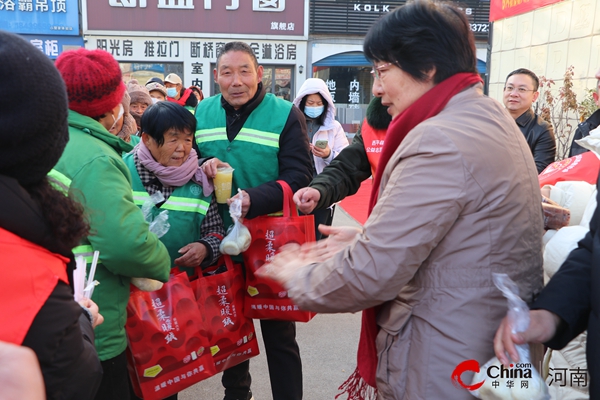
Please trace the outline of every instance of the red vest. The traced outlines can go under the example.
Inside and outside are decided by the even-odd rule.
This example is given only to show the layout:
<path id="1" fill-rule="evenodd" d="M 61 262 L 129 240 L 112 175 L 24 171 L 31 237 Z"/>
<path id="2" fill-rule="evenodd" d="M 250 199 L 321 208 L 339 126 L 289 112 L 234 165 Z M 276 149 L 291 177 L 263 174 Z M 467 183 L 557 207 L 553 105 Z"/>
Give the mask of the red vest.
<path id="1" fill-rule="evenodd" d="M 68 259 L 53 253 L 0 227 L 0 340 L 20 345 L 23 341 L 35 317 L 54 289 L 59 279 L 68 284 L 67 270 L 66 266 Z"/>
<path id="2" fill-rule="evenodd" d="M 365 150 L 371 167 L 372 175 L 375 176 L 375 172 L 379 161 L 387 130 L 385 129 L 375 129 L 370 126 L 365 117 L 361 129 L 361 133 Z"/>

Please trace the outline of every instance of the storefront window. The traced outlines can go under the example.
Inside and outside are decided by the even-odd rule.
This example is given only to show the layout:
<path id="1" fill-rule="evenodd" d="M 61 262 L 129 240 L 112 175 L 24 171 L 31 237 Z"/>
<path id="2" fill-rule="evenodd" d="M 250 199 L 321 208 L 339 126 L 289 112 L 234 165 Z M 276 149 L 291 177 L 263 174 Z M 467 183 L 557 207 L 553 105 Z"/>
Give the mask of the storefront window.
<path id="1" fill-rule="evenodd" d="M 347 133 L 356 133 L 359 125 L 365 117 L 367 107 L 372 97 L 371 91 L 373 79 L 370 73 L 370 67 L 363 66 L 359 67 L 333 67 L 322 66 L 320 67 L 313 67 L 313 77 L 321 79 L 325 81 L 333 98 L 336 105 L 337 118 Z"/>
<path id="2" fill-rule="evenodd" d="M 174 73 L 183 78 L 183 63 L 127 63 L 121 62 L 119 63 L 123 76 L 124 83 L 136 78 L 141 85 L 145 84 L 147 80 L 153 77 L 159 77 L 162 81 L 169 73 Z"/>
<path id="3" fill-rule="evenodd" d="M 264 87 L 267 93 L 272 93 L 278 97 L 289 101 L 293 101 L 292 94 L 293 72 L 293 67 L 281 66 L 263 66 L 264 70 L 262 81 Z M 216 81 L 213 85 L 213 94 L 220 94 L 220 89 Z M 213 64 L 212 68 L 214 68 Z"/>

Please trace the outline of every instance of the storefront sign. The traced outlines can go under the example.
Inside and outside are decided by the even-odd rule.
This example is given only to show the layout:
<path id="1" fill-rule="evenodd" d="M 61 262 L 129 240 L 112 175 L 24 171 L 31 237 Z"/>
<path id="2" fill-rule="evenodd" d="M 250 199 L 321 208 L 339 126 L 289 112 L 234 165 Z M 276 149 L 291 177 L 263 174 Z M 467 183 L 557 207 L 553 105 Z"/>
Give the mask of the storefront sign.
<path id="1" fill-rule="evenodd" d="M 338 0 L 334 2 L 327 0 L 310 0 L 310 34 L 340 34 L 365 35 L 373 24 L 382 16 L 407 3 L 407 0 Z M 489 32 L 489 22 L 490 0 L 456 0 L 456 4 L 465 11 L 475 38 L 480 39 L 487 39 Z M 524 2 L 533 0 L 520 0 Z"/>
<path id="2" fill-rule="evenodd" d="M 209 0 L 87 0 L 87 30 L 117 31 L 166 32 L 229 34 L 256 34 L 267 35 L 304 36 L 305 7 L 303 1 L 267 0 L 221 0 L 217 1 Z"/>
<path id="3" fill-rule="evenodd" d="M 133 72 L 146 70 L 156 72 L 161 72 L 163 63 L 178 63 L 183 66 L 183 79 L 186 86 L 195 85 L 201 88 L 210 86 L 212 79 L 212 69 L 227 40 L 203 38 L 176 38 L 112 36 L 89 36 L 86 47 L 90 49 L 102 49 L 112 54 L 118 61 L 131 63 L 130 70 Z M 254 40 L 244 40 L 253 50 L 260 64 L 267 65 L 281 65 L 292 66 L 305 63 L 307 51 L 306 41 Z M 280 70 L 275 77 L 283 87 L 291 79 L 290 70 Z"/>
<path id="4" fill-rule="evenodd" d="M 82 37 L 57 36 L 45 35 L 20 35 L 23 37 L 45 54 L 51 59 L 55 59 L 64 51 L 84 47 L 84 43 Z"/>
<path id="5" fill-rule="evenodd" d="M 519 15 L 536 9 L 548 5 L 560 2 L 561 0 L 491 0 L 490 11 L 490 15 L 489 17 L 490 21 L 494 21 L 513 16 Z"/>
<path id="6" fill-rule="evenodd" d="M 80 36 L 79 21 L 79 13 L 78 0 L 0 0 L 0 29 L 21 34 L 28 34 L 65 35 Z"/>

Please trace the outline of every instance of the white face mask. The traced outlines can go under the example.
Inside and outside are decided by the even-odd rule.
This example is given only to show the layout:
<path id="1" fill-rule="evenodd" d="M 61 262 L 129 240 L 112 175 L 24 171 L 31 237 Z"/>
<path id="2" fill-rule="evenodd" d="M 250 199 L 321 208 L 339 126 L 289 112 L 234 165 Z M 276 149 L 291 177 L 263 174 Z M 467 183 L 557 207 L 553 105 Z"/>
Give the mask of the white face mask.
<path id="1" fill-rule="evenodd" d="M 155 104 L 160 100 L 156 98 L 152 98 L 152 103 Z"/>
<path id="2" fill-rule="evenodd" d="M 116 117 L 112 114 L 114 121 L 110 129 L 108 130 L 110 131 L 114 128 L 119 120 L 123 115 L 124 113 L 124 109 L 122 104 L 120 104 L 120 109 L 118 115 L 118 117 L 114 118 Z"/>

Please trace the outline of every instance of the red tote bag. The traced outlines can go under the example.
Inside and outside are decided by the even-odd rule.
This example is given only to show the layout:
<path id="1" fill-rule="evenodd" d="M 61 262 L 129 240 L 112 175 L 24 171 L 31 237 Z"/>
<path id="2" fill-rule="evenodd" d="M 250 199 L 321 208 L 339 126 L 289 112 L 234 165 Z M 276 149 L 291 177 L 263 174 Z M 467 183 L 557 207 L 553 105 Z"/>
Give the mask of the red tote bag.
<path id="1" fill-rule="evenodd" d="M 282 187 L 284 195 L 283 216 L 279 217 L 269 216 L 263 216 L 244 221 L 252 236 L 250 247 L 242 254 L 246 268 L 246 287 L 244 313 L 249 317 L 259 319 L 270 319 L 307 322 L 314 317 L 315 313 L 301 310 L 297 307 L 289 297 L 285 288 L 273 280 L 256 277 L 254 272 L 273 257 L 279 248 L 286 244 L 293 243 L 301 244 L 315 240 L 314 216 L 310 215 L 299 216 L 292 198 L 293 194 L 291 189 L 285 181 L 277 181 Z"/>
<path id="2" fill-rule="evenodd" d="M 552 163 L 545 168 L 538 176 L 540 187 L 547 185 L 553 185 L 560 181 L 584 181 L 592 184 L 596 184 L 600 166 L 600 161 L 593 151 L 589 151 L 578 155 Z"/>
<path id="3" fill-rule="evenodd" d="M 204 335 L 208 338 L 216 369 L 220 372 L 259 354 L 259 348 L 252 319 L 245 316 L 243 312 L 244 300 L 244 276 L 241 265 L 233 263 L 229 256 L 223 255 L 215 267 L 211 269 L 214 274 L 210 272 L 192 282 L 204 324 Z M 226 272 L 218 272 L 226 266 Z"/>
<path id="4" fill-rule="evenodd" d="M 159 291 L 145 292 L 136 288 L 132 290 L 127 308 L 127 321 L 125 326 L 128 339 L 128 366 L 132 383 L 137 396 L 146 400 L 160 400 L 179 392 L 217 373 L 210 351 L 208 338 L 202 335 L 203 322 L 189 280 L 185 272 L 175 275 L 171 275 L 170 279 Z"/>

